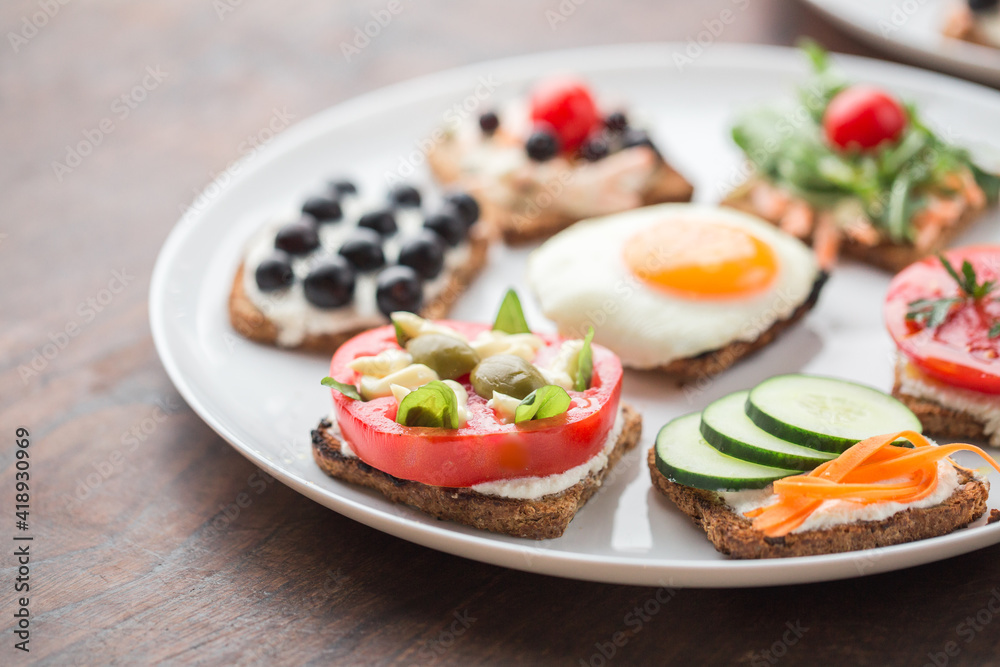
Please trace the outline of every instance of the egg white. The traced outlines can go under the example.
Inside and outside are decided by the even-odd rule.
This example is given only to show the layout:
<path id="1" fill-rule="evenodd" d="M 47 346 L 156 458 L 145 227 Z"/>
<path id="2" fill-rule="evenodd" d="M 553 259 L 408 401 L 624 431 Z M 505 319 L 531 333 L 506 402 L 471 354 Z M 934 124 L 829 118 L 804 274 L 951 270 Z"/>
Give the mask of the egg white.
<path id="1" fill-rule="evenodd" d="M 562 335 L 580 337 L 593 325 L 596 341 L 616 352 L 625 366 L 642 369 L 658 367 L 739 341 L 755 341 L 776 322 L 787 318 L 808 299 L 820 271 L 813 252 L 802 242 L 754 216 L 726 208 L 693 204 L 662 204 L 579 222 L 545 242 L 529 257 L 528 282 L 545 315 L 556 323 Z M 774 249 L 778 262 L 778 273 L 768 289 L 748 297 L 700 300 L 678 296 L 644 283 L 634 276 L 624 261 L 624 245 L 633 235 L 646 228 L 669 221 L 694 221 L 722 224 L 744 230 Z"/>

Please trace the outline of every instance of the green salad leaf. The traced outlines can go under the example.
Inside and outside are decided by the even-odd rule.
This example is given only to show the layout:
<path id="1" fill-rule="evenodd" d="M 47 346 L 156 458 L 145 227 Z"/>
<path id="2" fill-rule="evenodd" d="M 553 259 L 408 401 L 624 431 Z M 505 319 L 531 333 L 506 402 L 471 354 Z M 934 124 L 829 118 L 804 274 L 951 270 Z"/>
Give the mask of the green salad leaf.
<path id="1" fill-rule="evenodd" d="M 556 385 L 545 385 L 527 395 L 515 409 L 515 423 L 538 419 L 544 419 L 565 413 L 570 406 L 571 398 L 564 388 Z"/>
<path id="2" fill-rule="evenodd" d="M 991 204 L 1000 199 L 1000 175 L 990 173 L 974 163 L 966 150 L 946 143 L 926 124 L 912 105 L 906 105 L 907 124 L 898 141 L 867 152 L 834 149 L 825 140 L 821 121 L 829 102 L 850 84 L 832 67 L 828 53 L 813 41 L 800 44 L 814 71 L 812 78 L 798 89 L 797 103 L 771 106 L 750 111 L 739 118 L 732 128 L 732 139 L 743 151 L 758 175 L 818 209 L 832 210 L 836 218 L 837 208 L 846 205 L 850 213 L 842 223 L 847 224 L 856 219 L 855 211 L 862 213 L 878 231 L 894 242 L 907 243 L 914 241 L 913 216 L 926 205 L 928 195 L 948 196 L 953 190 L 952 183 L 956 174 L 967 174 L 973 177 Z"/>
<path id="3" fill-rule="evenodd" d="M 525 319 L 520 301 L 516 293 L 513 289 L 509 289 L 505 295 L 498 312 L 495 322 L 493 326 L 493 330 L 503 331 L 509 334 L 530 333 L 530 330 Z"/>
<path id="4" fill-rule="evenodd" d="M 398 408 L 395 422 L 406 426 L 456 429 L 460 427 L 458 413 L 457 399 L 454 391 L 448 385 L 441 381 L 433 381 L 407 394 L 402 400 Z"/>
<path id="5" fill-rule="evenodd" d="M 356 400 L 363 400 L 355 386 L 337 381 L 331 377 L 324 377 L 321 381 L 322 385 L 338 391 L 349 398 Z"/>
<path id="6" fill-rule="evenodd" d="M 593 327 L 589 327 L 588 332 L 584 338 L 582 347 L 577 358 L 577 366 L 573 389 L 580 392 L 585 391 L 590 387 L 593 371 L 593 360 L 592 343 L 595 331 Z"/>

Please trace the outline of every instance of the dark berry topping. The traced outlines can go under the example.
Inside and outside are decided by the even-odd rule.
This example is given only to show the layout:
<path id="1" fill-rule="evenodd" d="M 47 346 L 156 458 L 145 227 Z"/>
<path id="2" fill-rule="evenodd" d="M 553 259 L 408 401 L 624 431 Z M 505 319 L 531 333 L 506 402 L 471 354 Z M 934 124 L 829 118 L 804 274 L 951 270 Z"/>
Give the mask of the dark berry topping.
<path id="1" fill-rule="evenodd" d="M 303 284 L 305 298 L 312 304 L 320 308 L 336 308 L 347 304 L 352 300 L 355 284 L 355 272 L 343 257 L 337 256 L 332 256 L 313 268 L 306 277 Z"/>
<path id="2" fill-rule="evenodd" d="M 376 300 L 379 310 L 387 316 L 396 311 L 418 312 L 422 304 L 422 283 L 418 273 L 408 266 L 399 265 L 386 268 L 379 275 L 377 279 Z"/>
<path id="3" fill-rule="evenodd" d="M 529 137 L 526 143 L 527 154 L 534 160 L 539 161 L 546 161 L 556 156 L 559 150 L 558 140 L 555 134 L 547 129 L 540 128 L 536 128 Z"/>
<path id="4" fill-rule="evenodd" d="M 329 188 L 338 198 L 347 195 L 353 195 L 357 194 L 358 190 L 356 186 L 352 181 L 344 179 L 338 179 L 329 182 Z"/>
<path id="5" fill-rule="evenodd" d="M 583 158 L 592 162 L 600 160 L 607 156 L 609 152 L 608 143 L 602 138 L 598 136 L 589 139 L 582 145 L 580 153 Z"/>
<path id="6" fill-rule="evenodd" d="M 451 246 L 457 246 L 465 237 L 468 229 L 456 207 L 448 206 L 440 211 L 425 218 L 424 227 L 436 233 Z"/>
<path id="7" fill-rule="evenodd" d="M 276 251 L 263 260 L 256 269 L 255 274 L 256 283 L 259 289 L 265 292 L 277 290 L 291 285 L 294 280 L 294 274 L 292 270 L 290 257 L 285 253 Z"/>
<path id="8" fill-rule="evenodd" d="M 982 12 L 991 10 L 995 8 L 1000 4 L 1000 0 L 968 0 L 968 5 L 971 11 L 976 12 Z"/>
<path id="9" fill-rule="evenodd" d="M 382 235 L 386 236 L 394 234 L 398 229 L 392 209 L 381 209 L 366 213 L 359 218 L 358 226 L 372 229 Z"/>
<path id="10" fill-rule="evenodd" d="M 492 111 L 489 111 L 482 114 L 479 118 L 479 124 L 483 133 L 487 135 L 491 135 L 499 128 L 499 119 L 496 113 Z"/>
<path id="11" fill-rule="evenodd" d="M 470 194 L 463 192 L 449 194 L 445 197 L 445 201 L 456 209 L 459 216 L 466 226 L 470 226 L 478 220 L 480 213 L 480 208 L 478 202 Z"/>
<path id="12" fill-rule="evenodd" d="M 385 259 L 380 234 L 368 228 L 357 228 L 343 243 L 338 253 L 345 258 L 353 267 L 360 271 L 370 271 L 382 267 L 385 263 Z"/>
<path id="13" fill-rule="evenodd" d="M 279 229 L 276 235 L 274 244 L 276 248 L 293 255 L 307 254 L 319 246 L 319 239 L 316 225 L 312 218 L 304 217 L 300 220 L 285 225 Z"/>
<path id="14" fill-rule="evenodd" d="M 396 205 L 402 207 L 414 208 L 421 206 L 421 196 L 418 189 L 408 184 L 399 184 L 390 191 L 390 200 Z"/>
<path id="15" fill-rule="evenodd" d="M 441 238 L 435 232 L 424 230 L 405 241 L 401 246 L 398 260 L 398 264 L 412 268 L 424 279 L 433 279 L 439 275 L 444 265 L 444 244 Z"/>
<path id="16" fill-rule="evenodd" d="M 628 125 L 628 121 L 626 115 L 622 112 L 618 111 L 610 114 L 605 118 L 604 123 L 608 130 L 615 132 L 622 132 Z"/>
<path id="17" fill-rule="evenodd" d="M 302 206 L 302 212 L 311 216 L 320 222 L 340 220 L 343 215 L 340 202 L 332 197 L 324 196 L 315 196 L 307 199 Z"/>
<path id="18" fill-rule="evenodd" d="M 628 128 L 623 134 L 622 139 L 622 147 L 626 148 L 643 145 L 651 148 L 656 152 L 656 148 L 649 135 L 645 130 L 632 128 Z"/>

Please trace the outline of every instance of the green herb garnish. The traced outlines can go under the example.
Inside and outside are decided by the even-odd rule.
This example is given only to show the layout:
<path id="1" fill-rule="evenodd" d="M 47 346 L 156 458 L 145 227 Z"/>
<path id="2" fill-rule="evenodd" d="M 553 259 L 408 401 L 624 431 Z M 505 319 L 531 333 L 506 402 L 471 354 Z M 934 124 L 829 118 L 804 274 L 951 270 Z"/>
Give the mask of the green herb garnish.
<path id="1" fill-rule="evenodd" d="M 588 331 L 583 341 L 583 345 L 577 358 L 577 366 L 573 390 L 580 392 L 585 391 L 590 387 L 593 371 L 593 364 L 592 343 L 595 331 L 593 327 L 589 327 Z"/>
<path id="2" fill-rule="evenodd" d="M 963 260 L 960 274 L 943 254 L 939 254 L 938 258 L 945 270 L 958 285 L 962 294 L 955 297 L 945 297 L 937 299 L 919 299 L 909 303 L 906 319 L 922 324 L 932 330 L 945 322 L 954 305 L 969 301 L 979 301 L 987 297 L 997 285 L 997 281 L 990 280 L 980 283 L 973 266 L 968 260 Z M 1000 319 L 991 326 L 988 335 L 990 339 L 1000 336 Z"/>
<path id="3" fill-rule="evenodd" d="M 395 422 L 406 426 L 456 429 L 460 427 L 457 400 L 454 390 L 442 381 L 433 381 L 409 393 L 402 400 L 398 408 Z"/>
<path id="4" fill-rule="evenodd" d="M 970 174 L 991 204 L 1000 197 L 1000 176 L 988 172 L 975 164 L 966 150 L 949 144 L 924 123 L 912 105 L 906 105 L 907 124 L 897 141 L 884 143 L 871 151 L 841 150 L 830 146 L 824 139 L 822 123 L 824 113 L 832 98 L 850 84 L 831 67 L 828 53 L 812 41 L 800 45 L 812 66 L 814 76 L 798 90 L 798 104 L 758 109 L 743 115 L 733 127 L 732 137 L 762 178 L 816 208 L 831 211 L 839 223 L 846 226 L 856 221 L 858 210 L 881 235 L 895 243 L 912 243 L 915 237 L 914 215 L 926 206 L 929 196 L 950 197 L 953 193 L 953 181 L 956 174 Z"/>
<path id="5" fill-rule="evenodd" d="M 544 419 L 565 413 L 569 408 L 571 401 L 569 394 L 563 388 L 556 385 L 546 385 L 528 394 L 517 407 L 515 413 L 515 423 L 538 419 Z"/>
<path id="6" fill-rule="evenodd" d="M 492 329 L 510 334 L 530 333 L 530 330 L 525 319 L 520 301 L 516 293 L 513 289 L 509 289 L 505 295 L 498 312 L 495 322 Z"/>
<path id="7" fill-rule="evenodd" d="M 321 381 L 322 385 L 338 391 L 349 398 L 356 400 L 363 400 L 355 386 L 337 381 L 331 377 L 324 377 Z"/>

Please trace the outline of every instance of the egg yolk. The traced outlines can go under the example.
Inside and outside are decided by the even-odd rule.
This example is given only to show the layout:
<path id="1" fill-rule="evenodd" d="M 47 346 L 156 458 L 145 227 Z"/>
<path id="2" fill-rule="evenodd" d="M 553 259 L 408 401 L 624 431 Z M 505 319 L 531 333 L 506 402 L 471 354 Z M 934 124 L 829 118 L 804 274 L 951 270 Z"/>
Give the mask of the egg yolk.
<path id="1" fill-rule="evenodd" d="M 652 226 L 632 236 L 624 246 L 624 259 L 631 272 L 641 281 L 656 288 L 691 299 L 746 297 L 762 291 L 772 284 L 778 272 L 778 260 L 774 250 L 767 244 L 744 230 L 723 224 L 699 221 L 673 221 Z"/>

